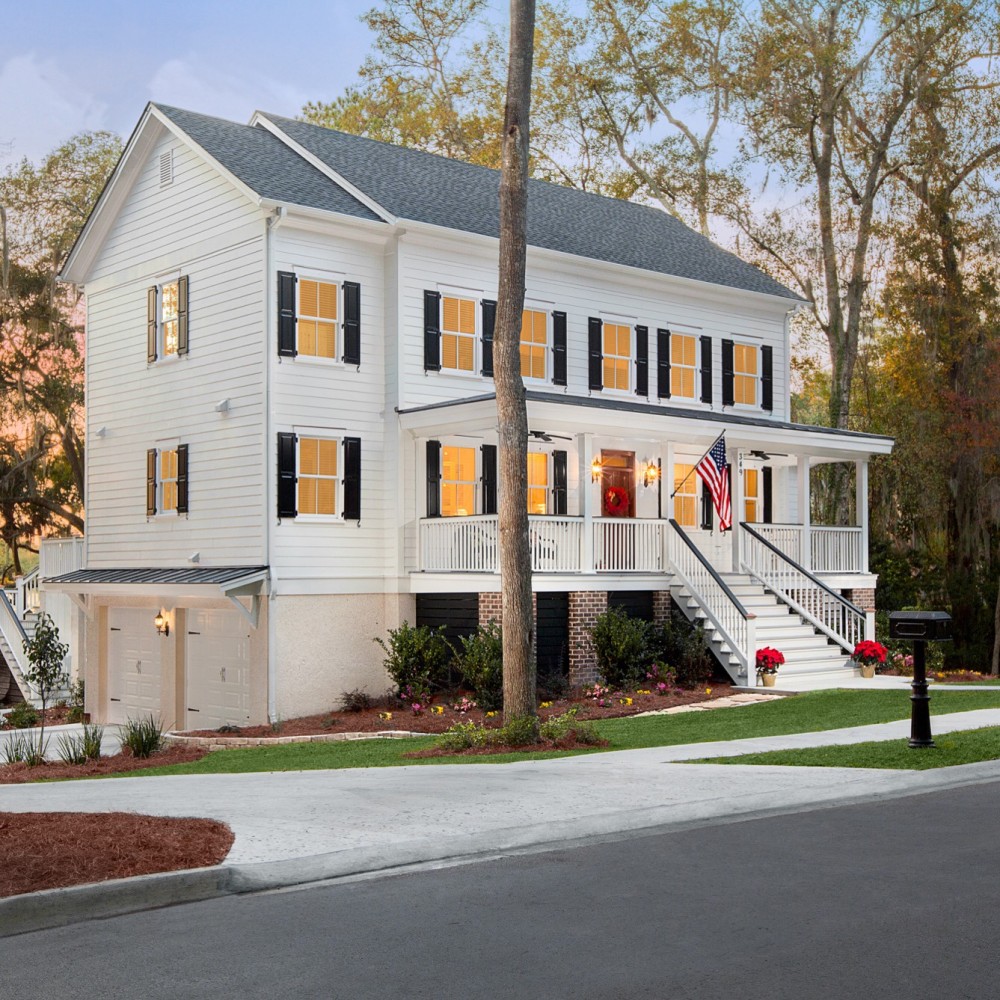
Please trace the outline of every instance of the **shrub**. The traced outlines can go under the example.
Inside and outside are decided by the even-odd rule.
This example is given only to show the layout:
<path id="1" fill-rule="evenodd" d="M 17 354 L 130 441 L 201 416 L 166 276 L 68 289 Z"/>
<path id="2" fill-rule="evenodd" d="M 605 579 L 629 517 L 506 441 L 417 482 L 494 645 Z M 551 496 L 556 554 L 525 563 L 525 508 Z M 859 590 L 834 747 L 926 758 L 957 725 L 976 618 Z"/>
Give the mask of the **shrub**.
<path id="1" fill-rule="evenodd" d="M 412 627 L 405 621 L 398 629 L 389 629 L 388 642 L 380 637 L 374 640 L 386 654 L 382 664 L 395 684 L 400 698 L 409 689 L 410 700 L 426 703 L 431 687 L 439 682 L 449 659 L 450 649 L 444 637 L 444 627 L 432 629 L 428 626 Z"/>
<path id="2" fill-rule="evenodd" d="M 28 702 L 22 702 L 15 705 L 8 713 L 6 717 L 6 727 L 10 729 L 25 729 L 33 727 L 38 721 L 39 717 L 37 710 Z"/>
<path id="3" fill-rule="evenodd" d="M 472 689 L 477 703 L 484 711 L 501 709 L 503 699 L 502 636 L 500 625 L 492 620 L 487 625 L 481 626 L 471 635 L 461 637 L 461 648 L 457 653 L 458 665 L 465 683 Z"/>
<path id="4" fill-rule="evenodd" d="M 357 688 L 350 691 L 341 693 L 342 710 L 352 712 L 361 712 L 372 708 L 374 703 L 372 697 L 366 692 Z"/>
<path id="5" fill-rule="evenodd" d="M 71 723 L 84 722 L 85 684 L 83 678 L 79 678 L 70 685 L 69 712 L 66 720 Z"/>
<path id="6" fill-rule="evenodd" d="M 676 683 L 685 688 L 697 687 L 708 681 L 714 672 L 713 657 L 704 636 L 701 624 L 689 622 L 682 612 L 675 608 L 657 632 L 656 640 L 658 659 L 675 670 Z"/>
<path id="7" fill-rule="evenodd" d="M 38 617 L 32 637 L 23 641 L 23 648 L 28 664 L 23 676 L 27 682 L 37 693 L 41 706 L 39 745 L 44 741 L 45 711 L 50 697 L 69 679 L 63 669 L 63 663 L 69 651 L 69 645 L 60 641 L 58 628 L 48 614 L 43 613 Z"/>
<path id="8" fill-rule="evenodd" d="M 539 724 L 537 716 L 523 716 L 508 720 L 501 728 L 495 731 L 495 738 L 491 742 L 505 743 L 516 746 L 530 744 L 538 742 Z"/>
<path id="9" fill-rule="evenodd" d="M 574 707 L 565 713 L 550 718 L 540 724 L 540 735 L 544 739 L 556 742 L 565 738 L 573 736 L 581 743 L 592 745 L 600 742 L 601 738 L 592 723 L 581 721 L 577 718 L 578 710 Z"/>
<path id="10" fill-rule="evenodd" d="M 96 725 L 85 725 L 81 733 L 64 736 L 60 738 L 58 751 L 60 759 L 66 764 L 83 764 L 90 760 L 98 760 L 101 756 L 101 746 L 103 735 L 103 727 Z"/>
<path id="11" fill-rule="evenodd" d="M 435 746 L 441 749 L 450 750 L 462 750 L 486 745 L 491 733 L 484 727 L 471 721 L 456 723 L 447 730 L 437 739 Z"/>
<path id="12" fill-rule="evenodd" d="M 43 763 L 47 747 L 40 738 L 31 733 L 19 733 L 3 742 L 2 760 L 4 764 L 27 763 L 32 767 Z"/>
<path id="13" fill-rule="evenodd" d="M 135 758 L 148 758 L 163 746 L 162 724 L 150 715 L 137 720 L 129 719 L 121 728 L 121 741 L 123 746 L 128 748 Z"/>
<path id="14" fill-rule="evenodd" d="M 608 686 L 617 689 L 627 689 L 643 678 L 647 667 L 655 656 L 654 627 L 651 623 L 629 616 L 625 611 L 618 608 L 610 608 L 607 612 L 599 616 L 590 629 L 591 644 L 596 658 L 599 675 Z"/>

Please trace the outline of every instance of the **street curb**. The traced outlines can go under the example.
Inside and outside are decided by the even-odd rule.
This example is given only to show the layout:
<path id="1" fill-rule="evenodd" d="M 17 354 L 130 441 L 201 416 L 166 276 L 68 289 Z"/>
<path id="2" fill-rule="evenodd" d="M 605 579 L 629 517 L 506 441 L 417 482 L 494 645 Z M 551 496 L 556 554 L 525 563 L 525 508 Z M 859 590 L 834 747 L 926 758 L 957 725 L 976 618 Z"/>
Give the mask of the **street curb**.
<path id="1" fill-rule="evenodd" d="M 97 919 L 226 896 L 289 888 L 356 876 L 386 874 L 423 865 L 468 863 L 502 855 L 544 852 L 659 833 L 672 832 L 890 800 L 1000 780 L 1000 761 L 987 761 L 934 771 L 908 772 L 896 787 L 857 792 L 834 798 L 824 795 L 789 804 L 759 805 L 726 813 L 714 813 L 709 806 L 678 818 L 676 806 L 665 806 L 528 826 L 504 828 L 474 835 L 417 840 L 381 848 L 358 848 L 279 861 L 237 864 L 148 875 L 20 895 L 0 900 L 0 938 Z M 665 761 L 691 766 L 716 767 L 720 765 Z"/>

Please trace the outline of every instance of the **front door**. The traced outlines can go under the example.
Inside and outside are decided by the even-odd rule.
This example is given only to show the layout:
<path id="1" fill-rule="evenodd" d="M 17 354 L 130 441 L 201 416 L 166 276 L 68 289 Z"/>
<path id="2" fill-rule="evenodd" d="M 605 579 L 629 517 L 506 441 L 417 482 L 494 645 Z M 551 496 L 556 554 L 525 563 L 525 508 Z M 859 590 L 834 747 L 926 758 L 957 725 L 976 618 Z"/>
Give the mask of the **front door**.
<path id="1" fill-rule="evenodd" d="M 602 493 L 601 516 L 635 517 L 635 452 L 607 451 L 601 452 L 602 482 Z"/>

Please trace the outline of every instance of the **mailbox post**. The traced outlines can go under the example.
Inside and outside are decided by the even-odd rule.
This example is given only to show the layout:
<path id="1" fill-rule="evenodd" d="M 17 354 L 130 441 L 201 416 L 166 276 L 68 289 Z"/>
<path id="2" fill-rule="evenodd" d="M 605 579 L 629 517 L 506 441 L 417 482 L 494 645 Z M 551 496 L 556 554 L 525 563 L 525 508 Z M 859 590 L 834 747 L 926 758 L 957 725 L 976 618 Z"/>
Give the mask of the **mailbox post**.
<path id="1" fill-rule="evenodd" d="M 950 638 L 951 617 L 945 612 L 906 611 L 889 613 L 890 638 L 913 640 L 914 669 L 911 699 L 911 734 L 908 744 L 910 748 L 931 747 L 935 746 L 931 732 L 929 705 L 929 696 L 926 677 L 926 641 L 944 641 Z"/>

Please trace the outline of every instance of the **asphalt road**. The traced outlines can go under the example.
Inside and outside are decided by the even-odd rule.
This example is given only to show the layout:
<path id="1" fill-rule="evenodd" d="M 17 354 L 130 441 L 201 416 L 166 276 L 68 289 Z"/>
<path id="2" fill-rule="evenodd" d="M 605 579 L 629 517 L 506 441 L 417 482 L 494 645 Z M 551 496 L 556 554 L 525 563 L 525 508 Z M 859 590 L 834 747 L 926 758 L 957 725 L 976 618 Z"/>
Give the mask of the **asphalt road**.
<path id="1" fill-rule="evenodd" d="M 1000 781 L 902 799 L 648 836 L 449 868 L 212 901 L 98 921 L 6 939 L 0 947 L 0 996 L 6 998 L 295 998 L 566 999 L 656 998 L 933 1000 L 1000 997 L 1000 964 L 993 939 L 1000 903 L 1000 878 L 995 860 Z"/>

